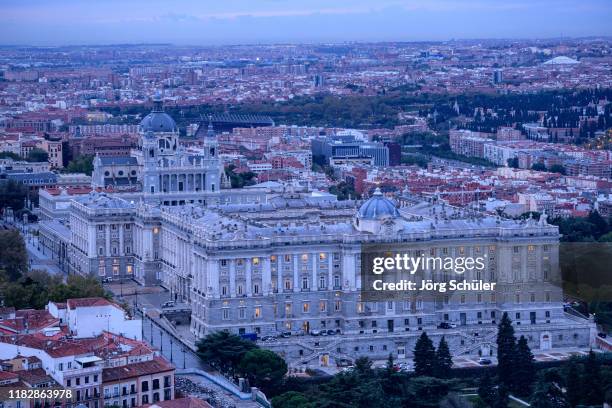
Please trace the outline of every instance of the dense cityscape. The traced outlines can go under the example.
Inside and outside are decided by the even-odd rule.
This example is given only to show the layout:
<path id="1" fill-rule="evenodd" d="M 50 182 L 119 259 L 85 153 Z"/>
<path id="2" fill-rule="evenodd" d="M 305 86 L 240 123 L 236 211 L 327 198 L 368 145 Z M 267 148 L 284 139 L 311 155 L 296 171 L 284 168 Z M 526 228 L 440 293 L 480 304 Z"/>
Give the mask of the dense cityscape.
<path id="1" fill-rule="evenodd" d="M 604 35 L 577 38 L 295 43 L 191 46 L 166 43 L 108 45 L 0 46 L 0 408 L 60 407 L 74 408 L 339 407 L 599 407 L 612 405 L 612 300 L 609 296 L 612 231 L 612 40 Z M 370 293 L 369 257 L 393 252 L 434 264 L 416 275 L 433 285 L 450 279 L 443 260 L 462 261 L 461 279 L 482 285 L 443 293 Z M 45 391 L 64 390 L 62 397 L 45 398 Z M 468 266 L 476 258 L 483 268 Z"/>

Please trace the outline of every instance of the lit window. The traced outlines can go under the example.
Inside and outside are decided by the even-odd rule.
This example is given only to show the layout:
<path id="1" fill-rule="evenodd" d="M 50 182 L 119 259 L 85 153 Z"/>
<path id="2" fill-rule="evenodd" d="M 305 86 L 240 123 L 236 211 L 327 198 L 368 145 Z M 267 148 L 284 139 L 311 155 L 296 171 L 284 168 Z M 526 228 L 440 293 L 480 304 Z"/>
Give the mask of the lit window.
<path id="1" fill-rule="evenodd" d="M 126 267 L 126 271 L 128 274 L 132 274 L 133 273 L 133 269 L 132 265 L 127 265 Z"/>
<path id="2" fill-rule="evenodd" d="M 325 312 L 327 309 L 327 302 L 323 300 L 321 301 L 320 302 L 320 310 L 321 312 Z"/>
<path id="3" fill-rule="evenodd" d="M 310 306 L 308 302 L 304 302 L 303 305 L 303 311 L 304 313 L 308 313 L 309 311 L 309 306 Z"/>
<path id="4" fill-rule="evenodd" d="M 302 260 L 302 261 L 306 262 L 308 259 L 308 254 L 302 254 L 301 258 Z"/>
<path id="5" fill-rule="evenodd" d="M 326 258 L 326 254 L 324 253 L 320 253 L 319 255 L 319 259 L 321 260 L 325 260 Z"/>
<path id="6" fill-rule="evenodd" d="M 254 312 L 254 317 L 257 318 L 261 318 L 262 314 L 262 310 L 261 307 L 255 307 Z"/>
<path id="7" fill-rule="evenodd" d="M 158 227 L 154 227 L 153 229 L 153 233 L 156 234 L 160 233 L 159 232 L 159 228 Z"/>
<path id="8" fill-rule="evenodd" d="M 259 259 L 258 257 L 254 257 L 253 259 L 252 257 L 252 264 L 255 265 L 259 265 Z"/>

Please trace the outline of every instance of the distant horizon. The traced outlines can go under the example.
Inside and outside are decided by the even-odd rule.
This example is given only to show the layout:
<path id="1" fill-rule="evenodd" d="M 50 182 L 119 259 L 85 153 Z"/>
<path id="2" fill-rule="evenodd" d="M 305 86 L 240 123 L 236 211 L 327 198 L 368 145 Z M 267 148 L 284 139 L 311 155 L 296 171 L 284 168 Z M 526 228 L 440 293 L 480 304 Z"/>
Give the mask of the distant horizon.
<path id="1" fill-rule="evenodd" d="M 417 44 L 421 43 L 442 44 L 458 42 L 499 41 L 503 42 L 530 41 L 557 41 L 570 40 L 574 41 L 585 40 L 612 40 L 612 35 L 589 35 L 584 36 L 545 37 L 503 38 L 488 37 L 478 38 L 457 38 L 433 40 L 382 40 L 378 41 L 372 40 L 316 41 L 286 42 L 267 42 L 208 44 L 199 44 L 163 42 L 135 42 L 113 43 L 95 43 L 51 44 L 46 45 L 26 44 L 6 44 L 0 43 L 0 48 L 19 48 L 24 47 L 33 48 L 90 47 L 118 47 L 159 46 L 182 47 L 228 47 L 251 46 L 283 46 L 316 45 L 322 46 L 329 45 L 354 45 L 377 44 Z"/>
<path id="2" fill-rule="evenodd" d="M 501 2 L 482 0 L 336 0 L 332 2 L 323 0 L 296 1 L 260 0 L 256 2 L 245 0 L 229 0 L 222 2 L 203 0 L 107 0 L 100 2 L 84 2 L 80 0 L 3 0 L 0 6 L 0 43 L 4 46 L 25 46 L 44 47 L 149 44 L 170 44 L 178 46 L 208 46 L 293 44 L 409 42 L 440 42 L 470 40 L 537 40 L 567 38 L 607 38 L 612 36 L 612 2 L 605 0 L 508 0 Z"/>

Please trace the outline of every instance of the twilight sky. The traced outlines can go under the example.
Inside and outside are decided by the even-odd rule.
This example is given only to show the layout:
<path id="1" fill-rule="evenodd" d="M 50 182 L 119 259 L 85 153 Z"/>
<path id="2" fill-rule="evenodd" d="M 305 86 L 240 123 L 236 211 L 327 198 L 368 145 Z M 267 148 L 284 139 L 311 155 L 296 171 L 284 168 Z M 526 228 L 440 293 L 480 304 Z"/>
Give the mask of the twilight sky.
<path id="1" fill-rule="evenodd" d="M 404 40 L 408 41 L 474 38 L 541 38 L 565 36 L 612 36 L 612 0 L 253 0 L 0 0 L 0 45 L 51 45 L 162 42 L 197 45 L 284 42 L 316 42 Z"/>

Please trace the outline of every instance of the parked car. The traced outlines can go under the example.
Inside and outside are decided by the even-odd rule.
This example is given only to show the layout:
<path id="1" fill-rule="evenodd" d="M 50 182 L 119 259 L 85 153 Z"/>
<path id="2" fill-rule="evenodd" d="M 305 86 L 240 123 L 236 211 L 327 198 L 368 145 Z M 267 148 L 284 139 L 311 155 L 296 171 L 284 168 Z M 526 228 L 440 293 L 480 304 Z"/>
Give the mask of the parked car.
<path id="1" fill-rule="evenodd" d="M 441 322 L 438 326 L 439 329 L 449 329 L 458 327 L 455 325 L 457 324 L 446 322 Z"/>
<path id="2" fill-rule="evenodd" d="M 162 304 L 162 308 L 170 308 L 175 306 L 175 302 L 173 301 L 167 301 Z"/>
<path id="3" fill-rule="evenodd" d="M 113 280 L 113 278 L 111 277 L 107 277 L 103 279 L 103 283 L 111 283 Z"/>
<path id="4" fill-rule="evenodd" d="M 335 335 L 336 333 L 336 331 L 329 329 L 328 331 L 327 329 L 327 334 L 330 335 Z"/>
<path id="5" fill-rule="evenodd" d="M 317 330 L 310 330 L 310 334 L 313 336 L 319 336 L 321 333 L 321 331 Z"/>
<path id="6" fill-rule="evenodd" d="M 604 332 L 600 332 L 599 334 L 598 332 L 598 336 L 602 338 L 607 338 L 607 334 Z"/>
<path id="7" fill-rule="evenodd" d="M 489 358 L 481 357 L 480 359 L 479 357 L 478 363 L 482 365 L 488 365 L 492 364 L 492 362 Z"/>
<path id="8" fill-rule="evenodd" d="M 291 332 L 289 331 L 285 331 L 280 334 L 280 337 L 285 338 L 291 337 Z"/>

